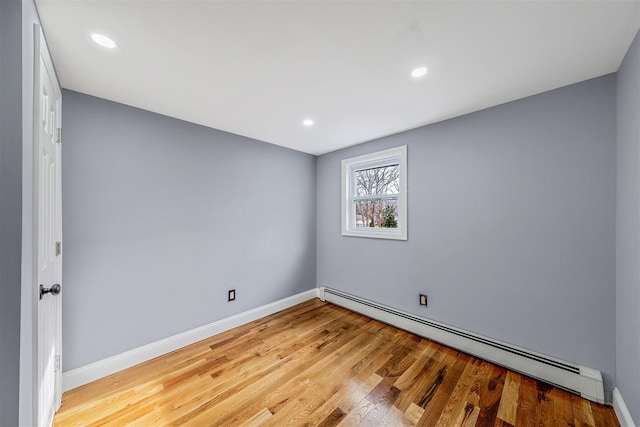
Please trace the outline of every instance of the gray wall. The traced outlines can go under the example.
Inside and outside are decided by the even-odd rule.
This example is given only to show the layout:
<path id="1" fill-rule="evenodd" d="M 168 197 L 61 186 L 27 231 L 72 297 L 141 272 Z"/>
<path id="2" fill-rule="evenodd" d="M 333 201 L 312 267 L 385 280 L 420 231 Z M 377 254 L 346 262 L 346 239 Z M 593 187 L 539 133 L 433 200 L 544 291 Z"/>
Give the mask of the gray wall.
<path id="1" fill-rule="evenodd" d="M 21 111 L 21 87 L 22 29 L 21 20 L 22 8 L 20 0 L 2 0 L 0 4 L 0 426 L 13 426 L 18 424 L 20 347 L 21 240 L 22 144 Z"/>
<path id="2" fill-rule="evenodd" d="M 70 91 L 63 91 L 63 234 L 64 238 L 63 281 L 63 370 L 67 371 L 315 287 L 316 241 L 315 157 L 310 155 L 222 132 Z M 227 303 L 227 289 L 237 289 L 237 301 Z"/>
<path id="3" fill-rule="evenodd" d="M 616 162 L 615 75 L 609 75 L 318 157 L 317 227 L 318 249 L 318 285 L 331 287 L 403 310 L 602 371 L 605 379 L 606 398 L 610 400 L 615 370 L 615 208 Z M 340 236 L 340 160 L 404 144 L 408 145 L 408 242 Z M 429 294 L 430 307 L 421 310 L 417 301 L 420 291 Z"/>
<path id="4" fill-rule="evenodd" d="M 616 230 L 616 385 L 620 391 L 636 423 L 640 423 L 640 237 L 640 32 L 636 37 L 618 72 L 617 103 L 617 207 Z"/>

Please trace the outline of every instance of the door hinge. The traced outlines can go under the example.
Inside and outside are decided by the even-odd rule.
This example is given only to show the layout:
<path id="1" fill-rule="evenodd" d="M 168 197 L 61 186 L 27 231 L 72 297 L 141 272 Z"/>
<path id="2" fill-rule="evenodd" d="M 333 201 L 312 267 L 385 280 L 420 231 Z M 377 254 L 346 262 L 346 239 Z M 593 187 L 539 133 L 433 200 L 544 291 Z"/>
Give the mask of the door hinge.
<path id="1" fill-rule="evenodd" d="M 56 252 L 56 256 L 62 255 L 61 254 L 61 242 L 57 241 L 59 242 L 56 242 L 55 250 Z"/>
<path id="2" fill-rule="evenodd" d="M 60 365 L 60 355 L 56 355 L 55 358 L 55 371 L 56 371 L 60 370 L 61 366 Z"/>
<path id="3" fill-rule="evenodd" d="M 61 143 L 62 135 L 62 130 L 61 128 L 57 128 L 56 131 L 56 141 L 57 143 Z"/>

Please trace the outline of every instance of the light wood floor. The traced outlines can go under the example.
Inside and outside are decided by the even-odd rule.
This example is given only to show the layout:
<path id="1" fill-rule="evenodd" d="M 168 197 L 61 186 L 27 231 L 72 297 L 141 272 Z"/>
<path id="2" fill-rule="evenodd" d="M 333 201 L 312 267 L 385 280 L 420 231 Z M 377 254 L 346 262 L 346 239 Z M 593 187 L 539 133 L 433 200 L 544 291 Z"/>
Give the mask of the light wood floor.
<path id="1" fill-rule="evenodd" d="M 64 394 L 61 409 L 53 421 L 56 426 L 130 425 L 149 426 L 171 425 L 216 426 L 254 425 L 273 426 L 302 425 L 325 426 L 397 426 L 412 425 L 437 426 L 618 426 L 617 420 L 609 407 L 595 404 L 540 382 L 332 305 L 312 300 L 68 392 Z"/>

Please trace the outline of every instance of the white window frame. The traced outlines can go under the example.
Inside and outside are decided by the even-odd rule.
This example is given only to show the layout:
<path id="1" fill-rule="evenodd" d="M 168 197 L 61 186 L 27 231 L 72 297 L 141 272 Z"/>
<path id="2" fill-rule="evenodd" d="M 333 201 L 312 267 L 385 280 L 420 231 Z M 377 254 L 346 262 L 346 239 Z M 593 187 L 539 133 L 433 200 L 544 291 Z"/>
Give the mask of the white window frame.
<path id="1" fill-rule="evenodd" d="M 401 240 L 407 240 L 407 147 L 406 145 L 342 160 L 342 179 L 341 183 L 342 191 L 342 235 L 346 236 Z M 398 197 L 398 227 L 394 229 L 355 227 L 355 210 L 354 203 L 356 198 L 355 181 L 355 173 L 359 170 L 387 166 L 393 164 L 399 164 L 399 179 L 400 191 Z"/>

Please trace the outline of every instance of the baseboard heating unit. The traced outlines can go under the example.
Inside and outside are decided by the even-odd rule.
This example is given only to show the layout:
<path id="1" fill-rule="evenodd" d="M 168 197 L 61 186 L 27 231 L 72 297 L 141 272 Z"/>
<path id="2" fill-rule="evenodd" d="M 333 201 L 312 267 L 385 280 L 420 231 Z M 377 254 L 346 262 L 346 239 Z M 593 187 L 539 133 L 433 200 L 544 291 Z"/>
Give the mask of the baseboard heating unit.
<path id="1" fill-rule="evenodd" d="M 604 403 L 604 395 L 602 375 L 599 371 L 560 360 L 466 331 L 424 318 L 323 286 L 319 291 L 320 299 L 362 314 L 371 318 L 443 344 L 469 354 L 560 387 L 595 402 Z"/>

